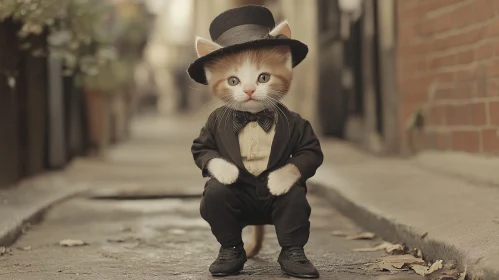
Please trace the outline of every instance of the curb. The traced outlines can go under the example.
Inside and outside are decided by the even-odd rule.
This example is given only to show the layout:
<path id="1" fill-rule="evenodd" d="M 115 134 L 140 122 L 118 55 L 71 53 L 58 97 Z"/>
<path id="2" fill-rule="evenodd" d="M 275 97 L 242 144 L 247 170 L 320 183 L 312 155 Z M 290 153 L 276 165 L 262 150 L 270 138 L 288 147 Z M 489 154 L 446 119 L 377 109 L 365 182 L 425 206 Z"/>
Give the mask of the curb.
<path id="1" fill-rule="evenodd" d="M 341 213 L 353 220 L 362 227 L 371 232 L 388 241 L 395 242 L 401 242 L 412 248 L 419 248 L 423 253 L 424 258 L 428 261 L 443 260 L 452 260 L 457 261 L 461 270 L 467 269 L 467 280 L 495 280 L 499 279 L 499 264 L 495 264 L 484 262 L 479 259 L 473 260 L 466 257 L 466 253 L 452 245 L 445 242 L 445 240 L 437 240 L 432 238 L 425 232 L 420 232 L 415 228 L 400 222 L 376 214 L 365 207 L 347 198 L 337 190 L 321 182 L 312 180 L 309 184 L 313 193 L 324 198 L 334 205 Z"/>
<path id="2" fill-rule="evenodd" d="M 51 175 L 40 177 L 28 180 L 18 186 L 14 186 L 9 189 L 0 192 L 0 199 L 4 204 L 0 206 L 0 211 L 4 212 L 4 216 L 0 215 L 0 247 L 6 247 L 11 246 L 27 228 L 31 224 L 39 223 L 42 220 L 45 213 L 50 207 L 80 194 L 88 189 L 86 186 L 75 184 L 69 187 L 67 182 Z M 10 201 L 14 201 L 11 206 Z"/>

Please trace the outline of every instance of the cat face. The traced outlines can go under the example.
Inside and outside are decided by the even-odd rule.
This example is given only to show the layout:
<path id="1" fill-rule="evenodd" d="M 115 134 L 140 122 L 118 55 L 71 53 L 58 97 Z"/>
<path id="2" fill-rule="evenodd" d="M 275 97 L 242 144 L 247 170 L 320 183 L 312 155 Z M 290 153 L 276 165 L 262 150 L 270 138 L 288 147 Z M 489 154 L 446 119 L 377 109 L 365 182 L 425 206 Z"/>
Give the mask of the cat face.
<path id="1" fill-rule="evenodd" d="M 280 47 L 255 49 L 229 55 L 221 58 L 206 65 L 205 69 L 209 87 L 212 93 L 219 98 L 226 102 L 228 106 L 237 110 L 256 112 L 269 107 L 278 102 L 288 91 L 290 86 L 292 75 L 291 54 L 288 47 L 278 46 Z"/>
<path id="2" fill-rule="evenodd" d="M 264 109 L 273 107 L 288 92 L 292 78 L 292 60 L 290 48 L 286 46 L 271 46 L 273 47 L 256 48 L 222 56 L 206 64 L 205 69 L 206 76 L 210 90 L 213 94 L 225 102 L 227 106 L 237 110 L 253 112 L 254 113 Z M 210 41 L 199 38 L 197 40 L 197 49 L 199 57 L 205 55 L 221 47 Z M 283 34 L 289 37 L 291 36 L 287 22 L 284 22 L 271 31 L 271 35 Z"/>

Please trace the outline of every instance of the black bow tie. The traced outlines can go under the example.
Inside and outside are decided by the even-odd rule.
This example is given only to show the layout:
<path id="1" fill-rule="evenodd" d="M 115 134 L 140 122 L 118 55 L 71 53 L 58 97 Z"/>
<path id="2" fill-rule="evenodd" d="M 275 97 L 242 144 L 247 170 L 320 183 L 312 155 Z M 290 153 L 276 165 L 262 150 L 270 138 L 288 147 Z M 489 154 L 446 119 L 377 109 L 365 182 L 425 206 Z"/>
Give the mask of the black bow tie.
<path id="1" fill-rule="evenodd" d="M 239 111 L 234 111 L 233 116 L 233 123 L 234 121 L 233 130 L 237 133 L 250 122 L 257 121 L 260 126 L 265 132 L 269 132 L 272 127 L 274 123 L 274 112 L 270 110 L 266 109 L 255 114 L 249 112 Z"/>

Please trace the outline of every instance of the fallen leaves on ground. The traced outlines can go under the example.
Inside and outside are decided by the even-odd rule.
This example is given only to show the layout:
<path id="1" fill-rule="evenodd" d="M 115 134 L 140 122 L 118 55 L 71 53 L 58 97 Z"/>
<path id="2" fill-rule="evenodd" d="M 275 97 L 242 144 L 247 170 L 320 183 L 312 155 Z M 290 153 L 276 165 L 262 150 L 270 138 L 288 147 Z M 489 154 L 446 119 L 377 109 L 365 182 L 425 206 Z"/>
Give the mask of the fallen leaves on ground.
<path id="1" fill-rule="evenodd" d="M 427 275 L 426 274 L 427 279 L 432 280 L 461 280 L 465 279 L 466 273 L 461 273 L 457 270 L 457 266 L 455 262 L 448 262 L 447 264 L 443 265 L 443 267 Z"/>
<path id="2" fill-rule="evenodd" d="M 412 265 L 423 265 L 425 264 L 424 260 L 415 257 L 409 254 L 403 255 L 393 255 L 382 257 L 378 263 L 373 264 L 369 265 L 369 268 L 375 270 L 395 272 L 406 270 Z"/>
<path id="3" fill-rule="evenodd" d="M 443 268 L 442 262 L 444 261 L 440 260 L 434 263 L 429 267 L 428 267 L 424 265 L 410 265 L 411 270 L 412 269 L 418 274 L 422 276 L 425 276 L 430 274 L 434 272 Z"/>
<path id="4" fill-rule="evenodd" d="M 415 257 L 409 253 L 404 255 L 393 255 L 380 258 L 378 263 L 370 264 L 368 268 L 381 271 L 398 272 L 410 269 L 429 280 L 464 280 L 466 276 L 466 272 L 462 273 L 458 272 L 456 263 L 452 261 L 445 264 L 441 259 L 428 266 L 423 259 Z"/>
<path id="5" fill-rule="evenodd" d="M 374 233 L 370 232 L 364 232 L 362 233 L 358 233 L 360 234 L 346 236 L 346 239 L 349 240 L 371 240 L 375 238 L 376 236 Z"/>
<path id="6" fill-rule="evenodd" d="M 361 248 L 353 249 L 353 251 L 358 252 L 370 252 L 381 251 L 385 251 L 390 254 L 402 252 L 404 252 L 404 246 L 400 244 L 393 244 L 389 242 L 384 242 L 372 248 Z"/>
<path id="7" fill-rule="evenodd" d="M 68 247 L 83 246 L 87 245 L 89 244 L 82 240 L 66 239 L 64 239 L 59 242 L 59 245 L 66 247 Z"/>

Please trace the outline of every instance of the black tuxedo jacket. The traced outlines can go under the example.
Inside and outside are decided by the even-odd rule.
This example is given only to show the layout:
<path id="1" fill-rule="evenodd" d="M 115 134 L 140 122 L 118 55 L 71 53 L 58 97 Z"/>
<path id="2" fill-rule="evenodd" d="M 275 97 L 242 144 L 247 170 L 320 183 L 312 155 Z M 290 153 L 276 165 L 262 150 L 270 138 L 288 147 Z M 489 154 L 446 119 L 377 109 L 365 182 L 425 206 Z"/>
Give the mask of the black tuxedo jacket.
<path id="1" fill-rule="evenodd" d="M 271 152 L 267 169 L 260 176 L 256 177 L 246 170 L 241 157 L 238 136 L 234 131 L 231 111 L 223 107 L 219 108 L 212 113 L 204 127 L 201 130 L 199 137 L 194 140 L 191 150 L 196 164 L 202 171 L 204 177 L 211 176 L 207 170 L 207 163 L 214 158 L 222 158 L 236 165 L 240 171 L 238 182 L 250 184 L 266 183 L 267 178 L 269 173 L 284 166 L 289 163 L 294 164 L 299 170 L 301 174 L 301 178 L 298 184 L 305 186 L 306 180 L 313 176 L 323 161 L 323 155 L 318 138 L 315 135 L 309 122 L 296 113 L 289 111 L 284 105 L 278 105 L 276 124 L 276 131 L 271 148 Z"/>

